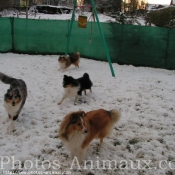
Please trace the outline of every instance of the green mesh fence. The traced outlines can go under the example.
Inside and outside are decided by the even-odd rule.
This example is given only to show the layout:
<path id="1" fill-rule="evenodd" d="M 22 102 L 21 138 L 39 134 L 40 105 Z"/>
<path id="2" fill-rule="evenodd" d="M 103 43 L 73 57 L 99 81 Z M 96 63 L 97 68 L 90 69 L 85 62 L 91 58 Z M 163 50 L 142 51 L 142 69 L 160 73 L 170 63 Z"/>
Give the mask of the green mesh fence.
<path id="1" fill-rule="evenodd" d="M 174 71 L 175 67 L 175 29 L 169 29 L 168 34 L 169 34 L 168 37 L 167 48 L 166 55 L 166 59 L 165 57 L 167 64 L 168 65 L 164 68 L 170 69 L 173 69 Z"/>
<path id="2" fill-rule="evenodd" d="M 111 59 L 111 61 L 121 64 L 131 64 L 137 66 L 144 66 L 171 69 L 175 69 L 175 29 L 171 28 L 164 28 L 140 26 L 128 25 L 124 25 L 113 23 L 101 23 L 102 28 L 108 48 Z M 70 26 L 70 21 L 54 20 L 39 20 L 12 18 L 0 18 L 0 52 L 6 52 L 11 51 L 20 53 L 37 54 L 65 54 L 68 35 L 68 30 Z M 88 22 L 86 29 L 78 27 L 77 21 L 73 23 L 72 34 L 70 40 L 70 44 L 69 53 L 79 51 L 82 57 L 85 57 L 97 60 L 107 61 L 106 53 L 100 35 L 97 24 L 93 22 Z"/>
<path id="3" fill-rule="evenodd" d="M 163 68 L 165 66 L 165 62 L 167 46 L 167 42 L 168 38 L 167 37 L 168 29 L 162 28 L 157 28 L 140 26 L 140 27 L 131 25 L 125 26 L 127 25 L 123 26 L 121 34 L 122 34 L 121 39 L 120 52 L 118 56 L 119 58 L 118 62 L 124 63 L 131 62 L 135 65 L 140 65 L 147 66 L 151 65 L 153 67 L 159 67 Z"/>
<path id="4" fill-rule="evenodd" d="M 13 23 L 12 20 L 14 19 L 8 18 L 0 18 L 0 51 L 1 53 L 5 52 L 12 51 L 13 45 L 12 47 L 13 42 L 12 39 L 13 33 L 12 35 L 13 30 L 12 25 L 13 27 Z"/>
<path id="5" fill-rule="evenodd" d="M 14 20 L 14 50 L 17 52 L 27 53 L 36 54 L 36 53 L 41 54 L 49 54 L 64 53 L 65 50 L 68 27 L 68 22 L 64 21 L 48 20 L 34 20 L 18 19 L 18 18 Z"/>

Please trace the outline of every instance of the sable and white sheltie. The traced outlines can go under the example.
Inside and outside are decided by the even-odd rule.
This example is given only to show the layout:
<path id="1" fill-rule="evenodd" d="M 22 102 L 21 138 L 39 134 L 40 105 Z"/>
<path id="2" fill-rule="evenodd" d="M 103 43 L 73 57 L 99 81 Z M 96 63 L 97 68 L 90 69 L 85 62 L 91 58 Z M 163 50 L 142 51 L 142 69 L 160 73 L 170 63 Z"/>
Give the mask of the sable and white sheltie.
<path id="1" fill-rule="evenodd" d="M 80 164 L 84 158 L 85 155 L 88 147 L 92 140 L 96 138 L 96 139 L 100 139 L 100 146 L 102 145 L 103 141 L 103 139 L 111 134 L 114 124 L 120 119 L 121 113 L 117 110 L 114 109 L 109 111 L 102 109 L 97 109 L 99 110 L 94 110 L 86 113 L 83 111 L 72 112 L 65 116 L 61 124 L 59 132 L 59 136 L 62 141 L 67 149 L 69 150 L 71 154 L 71 158 L 74 158 L 76 155 Z"/>
<path id="2" fill-rule="evenodd" d="M 65 69 L 66 69 L 72 65 L 76 66 L 74 67 L 79 67 L 80 58 L 80 54 L 78 51 L 77 53 L 68 55 L 69 56 L 64 55 L 60 55 L 60 58 L 59 56 L 58 60 L 60 67 L 60 69 L 58 70 Z"/>
<path id="3" fill-rule="evenodd" d="M 59 105 L 68 97 L 75 96 L 74 104 L 76 104 L 76 103 L 81 95 L 82 95 L 82 91 L 84 91 L 86 95 L 86 89 L 90 89 L 91 92 L 91 87 L 93 84 L 91 81 L 89 76 L 88 73 L 83 73 L 85 74 L 81 77 L 77 79 L 74 79 L 74 78 L 70 76 L 64 75 L 63 82 L 63 86 L 65 90 L 65 92 L 61 100 L 58 104 Z"/>

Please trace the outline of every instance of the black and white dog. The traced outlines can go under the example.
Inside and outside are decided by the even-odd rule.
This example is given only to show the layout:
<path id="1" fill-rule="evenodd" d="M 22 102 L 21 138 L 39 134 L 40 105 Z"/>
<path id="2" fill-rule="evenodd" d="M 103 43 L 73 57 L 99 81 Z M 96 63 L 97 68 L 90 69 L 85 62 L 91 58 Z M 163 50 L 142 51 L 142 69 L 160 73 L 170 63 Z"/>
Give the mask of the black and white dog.
<path id="1" fill-rule="evenodd" d="M 91 92 L 91 87 L 93 84 L 90 79 L 88 73 L 83 73 L 85 74 L 81 77 L 77 79 L 74 79 L 74 78 L 70 76 L 64 75 L 63 82 L 63 87 L 65 88 L 65 92 L 62 98 L 62 100 L 57 104 L 59 105 L 67 98 L 73 96 L 75 96 L 75 99 L 74 103 L 75 105 L 78 100 L 80 95 L 81 96 L 82 95 L 82 91 L 87 92 L 84 90 L 89 89 L 90 89 Z"/>
<path id="2" fill-rule="evenodd" d="M 14 126 L 14 122 L 18 117 L 25 103 L 27 96 L 27 87 L 24 81 L 20 79 L 16 79 L 8 76 L 0 72 L 0 79 L 3 83 L 8 84 L 10 84 L 10 88 L 8 89 L 6 94 L 4 96 L 4 107 L 5 107 L 9 117 L 11 119 L 11 123 L 9 127 L 8 126 L 8 130 L 9 134 L 12 130 L 13 131 Z"/>

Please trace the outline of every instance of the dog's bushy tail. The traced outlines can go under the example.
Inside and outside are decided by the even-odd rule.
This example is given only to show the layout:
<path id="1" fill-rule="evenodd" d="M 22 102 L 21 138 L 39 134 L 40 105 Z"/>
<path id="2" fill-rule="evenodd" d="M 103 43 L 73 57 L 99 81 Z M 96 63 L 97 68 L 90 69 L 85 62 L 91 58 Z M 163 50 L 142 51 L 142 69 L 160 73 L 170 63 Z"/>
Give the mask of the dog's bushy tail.
<path id="1" fill-rule="evenodd" d="M 113 109 L 109 111 L 110 113 L 111 118 L 111 122 L 114 124 L 120 120 L 121 116 L 121 115 L 120 111 Z"/>
<path id="2" fill-rule="evenodd" d="M 16 81 L 16 79 L 8 76 L 0 72 L 0 79 L 3 83 L 7 84 L 11 84 L 15 79 Z"/>
<path id="3" fill-rule="evenodd" d="M 88 73 L 84 73 L 83 77 L 87 79 L 85 80 L 88 80 L 89 81 L 91 86 L 93 86 L 93 85 L 92 81 L 91 81 Z"/>
<path id="4" fill-rule="evenodd" d="M 74 54 L 70 54 L 69 57 L 69 58 L 71 61 L 73 63 L 80 59 L 80 52 L 78 52 Z"/>
<path id="5" fill-rule="evenodd" d="M 89 76 L 89 74 L 88 73 L 84 73 L 83 77 L 89 79 L 90 79 Z"/>

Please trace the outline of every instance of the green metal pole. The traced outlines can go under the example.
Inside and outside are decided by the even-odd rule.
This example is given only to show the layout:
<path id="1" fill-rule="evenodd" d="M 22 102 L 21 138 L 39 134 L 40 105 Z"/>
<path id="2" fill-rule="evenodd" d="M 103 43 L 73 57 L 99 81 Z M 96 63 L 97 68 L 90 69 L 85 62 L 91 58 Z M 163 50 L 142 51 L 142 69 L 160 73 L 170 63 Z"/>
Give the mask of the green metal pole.
<path id="1" fill-rule="evenodd" d="M 77 0 L 74 0 L 74 5 L 71 19 L 70 27 L 68 33 L 68 37 L 66 50 L 65 55 L 67 55 L 69 51 L 70 38 L 72 29 L 73 22 L 75 17 L 75 11 L 77 4 Z"/>
<path id="2" fill-rule="evenodd" d="M 93 9 L 97 22 L 101 37 L 102 37 L 102 39 L 105 49 L 108 61 L 111 71 L 113 77 L 115 77 L 115 75 L 111 61 L 107 46 L 103 33 L 101 27 L 97 13 L 95 6 L 94 0 L 91 0 L 91 3 L 93 7 Z"/>

